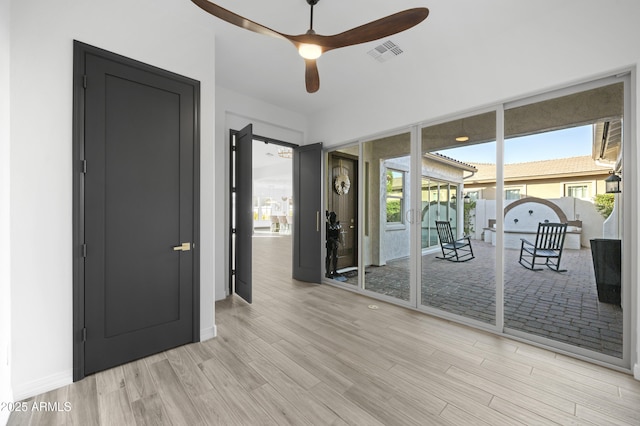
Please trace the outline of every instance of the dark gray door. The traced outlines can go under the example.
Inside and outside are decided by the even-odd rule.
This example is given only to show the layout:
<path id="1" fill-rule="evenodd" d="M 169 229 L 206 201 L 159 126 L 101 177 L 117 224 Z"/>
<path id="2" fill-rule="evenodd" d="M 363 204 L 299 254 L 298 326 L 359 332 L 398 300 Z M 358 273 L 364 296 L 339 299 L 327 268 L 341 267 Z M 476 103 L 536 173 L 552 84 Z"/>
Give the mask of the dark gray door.
<path id="1" fill-rule="evenodd" d="M 321 228 L 325 222 L 325 214 L 321 212 L 322 176 L 322 143 L 313 144 L 294 148 L 293 179 L 294 224 L 293 231 L 293 278 L 303 281 L 320 283 L 322 275 L 322 253 Z"/>
<path id="2" fill-rule="evenodd" d="M 84 260 L 85 375 L 199 339 L 199 324 L 194 314 L 197 286 L 197 182 L 197 104 L 199 87 L 197 82 L 111 55 L 95 54 L 85 53 L 84 134 L 84 247 L 86 256 Z"/>
<path id="3" fill-rule="evenodd" d="M 235 256 L 235 293 L 248 302 L 252 304 L 252 245 L 253 223 L 253 212 L 252 201 L 253 197 L 252 156 L 252 146 L 253 142 L 252 125 L 250 124 L 236 134 L 235 141 L 234 154 L 235 212 Z"/>

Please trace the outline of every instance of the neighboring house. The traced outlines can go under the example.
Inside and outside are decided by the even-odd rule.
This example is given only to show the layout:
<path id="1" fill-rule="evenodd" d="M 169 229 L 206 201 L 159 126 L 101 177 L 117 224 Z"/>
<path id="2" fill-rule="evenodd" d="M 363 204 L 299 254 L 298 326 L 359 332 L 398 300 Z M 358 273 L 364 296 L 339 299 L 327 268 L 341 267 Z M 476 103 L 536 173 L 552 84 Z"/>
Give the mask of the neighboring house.
<path id="1" fill-rule="evenodd" d="M 504 199 L 509 200 L 518 199 L 526 197 L 550 198 L 573 197 L 585 200 L 592 200 L 594 196 L 605 192 L 604 180 L 609 176 L 610 167 L 600 166 L 589 156 L 574 157 L 521 163 L 505 164 Z M 479 171 L 465 182 L 465 193 L 474 199 L 496 200 L 496 164 L 471 163 Z"/>
<path id="2" fill-rule="evenodd" d="M 463 208 L 462 197 L 465 177 L 477 170 L 472 166 L 437 153 L 425 153 L 422 157 L 421 184 L 421 220 L 422 225 L 421 242 L 422 249 L 439 246 L 435 223 L 437 221 L 450 221 L 454 232 L 462 228 Z M 407 211 L 411 204 L 410 192 L 405 190 L 410 184 L 408 172 L 411 157 L 406 156 L 398 158 L 386 159 L 375 158 L 381 162 L 380 171 L 380 187 L 386 201 L 386 214 L 380 211 L 380 228 L 384 231 L 378 239 L 371 239 L 375 246 L 374 251 L 380 254 L 379 258 L 372 257 L 375 265 L 381 265 L 390 260 L 409 256 L 409 247 L 410 229 L 405 224 Z M 374 201 L 371 206 L 371 212 L 377 211 L 378 207 Z M 371 182 L 379 178 L 372 173 Z M 394 212 L 399 209 L 399 213 L 392 216 L 388 212 Z M 400 208 L 396 209 L 395 204 L 400 204 Z M 372 158 L 376 157 L 374 151 Z"/>
<path id="3" fill-rule="evenodd" d="M 422 226 L 421 245 L 422 249 L 439 246 L 438 238 L 435 225 L 435 221 L 449 220 L 456 235 L 460 233 L 463 228 L 463 199 L 466 186 L 465 178 L 477 172 L 477 167 L 437 153 L 425 153 L 422 159 L 422 205 L 421 218 Z"/>

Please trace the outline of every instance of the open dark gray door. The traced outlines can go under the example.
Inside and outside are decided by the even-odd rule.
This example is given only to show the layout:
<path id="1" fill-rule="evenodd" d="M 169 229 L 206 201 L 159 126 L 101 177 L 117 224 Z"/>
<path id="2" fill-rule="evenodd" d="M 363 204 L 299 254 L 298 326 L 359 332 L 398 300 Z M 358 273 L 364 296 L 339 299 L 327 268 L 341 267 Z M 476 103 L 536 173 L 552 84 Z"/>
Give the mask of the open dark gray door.
<path id="1" fill-rule="evenodd" d="M 235 160 L 234 170 L 235 216 L 234 220 L 235 228 L 235 251 L 234 255 L 235 261 L 235 293 L 248 302 L 252 303 L 252 250 L 253 216 L 252 200 L 253 196 L 252 179 L 252 145 L 253 141 L 252 126 L 250 123 L 235 136 L 234 156 Z"/>
<path id="2" fill-rule="evenodd" d="M 76 378 L 199 339 L 198 233 L 199 189 L 197 112 L 199 84 L 195 81 L 81 44 L 76 44 L 76 136 L 77 174 L 74 183 L 77 189 L 75 222 L 78 230 L 74 235 L 78 255 L 74 257 L 76 273 L 74 284 L 76 341 L 80 355 L 84 345 L 84 367 L 77 370 Z"/>
<path id="3" fill-rule="evenodd" d="M 321 210 L 322 188 L 322 144 L 318 143 L 294 148 L 293 179 L 294 224 L 293 233 L 293 264 L 292 275 L 294 279 L 303 281 L 320 283 L 322 275 L 322 253 L 321 228 L 325 222 L 325 217 Z"/>

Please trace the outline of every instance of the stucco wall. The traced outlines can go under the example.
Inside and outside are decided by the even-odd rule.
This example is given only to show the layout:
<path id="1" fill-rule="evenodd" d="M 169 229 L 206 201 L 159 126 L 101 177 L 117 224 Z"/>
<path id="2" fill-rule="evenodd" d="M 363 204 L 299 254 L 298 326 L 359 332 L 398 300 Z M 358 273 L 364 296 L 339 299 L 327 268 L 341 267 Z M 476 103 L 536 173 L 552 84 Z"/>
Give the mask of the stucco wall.
<path id="1" fill-rule="evenodd" d="M 559 207 L 567 217 L 567 220 L 582 220 L 582 229 L 580 237 L 580 245 L 583 247 L 590 247 L 589 239 L 602 238 L 604 218 L 596 210 L 594 206 L 591 202 L 570 197 L 561 197 L 563 198 L 547 199 Z M 475 228 L 474 239 L 482 239 L 481 234 L 484 228 L 488 227 L 488 221 L 492 219 L 496 220 L 495 200 L 478 200 L 476 203 L 476 210 L 474 218 L 474 224 Z M 539 218 L 543 220 L 547 218 L 543 211 L 551 211 L 547 206 L 541 206 L 540 209 L 543 213 L 540 216 L 537 211 L 534 211 L 535 215 L 529 216 L 528 214 L 520 215 L 513 211 L 505 219 L 505 230 L 513 230 L 517 228 L 529 230 L 535 230 Z M 505 203 L 505 207 L 514 201 L 508 199 Z M 549 221 L 556 214 L 549 213 Z M 519 220 L 518 224 L 512 223 L 515 218 Z"/>
<path id="2" fill-rule="evenodd" d="M 415 178 L 409 171 L 410 167 L 410 157 L 402 157 L 380 162 L 379 184 L 379 190 L 380 196 L 379 200 L 380 212 L 378 219 L 380 224 L 381 234 L 381 241 L 380 251 L 383 255 L 384 264 L 390 260 L 398 259 L 408 257 L 410 252 L 410 228 L 407 223 L 407 218 L 405 213 L 412 205 L 412 199 L 410 191 L 406 190 L 412 186 Z M 387 169 L 392 169 L 404 172 L 404 181 L 405 189 L 403 196 L 403 202 L 404 204 L 402 222 L 398 224 L 387 223 L 386 208 L 387 186 L 386 175 Z"/>
<path id="3" fill-rule="evenodd" d="M 585 183 L 589 185 L 589 198 L 593 198 L 595 195 L 605 193 L 605 185 L 604 180 L 609 176 L 608 174 L 592 175 L 587 175 L 582 176 L 552 179 L 511 181 L 505 182 L 505 188 L 521 188 L 521 196 L 528 196 L 542 198 L 556 198 L 565 196 L 565 185 L 570 184 L 580 184 Z M 468 184 L 464 187 L 469 190 L 482 190 L 481 197 L 485 199 L 495 199 L 495 183 L 487 184 L 477 184 Z"/>

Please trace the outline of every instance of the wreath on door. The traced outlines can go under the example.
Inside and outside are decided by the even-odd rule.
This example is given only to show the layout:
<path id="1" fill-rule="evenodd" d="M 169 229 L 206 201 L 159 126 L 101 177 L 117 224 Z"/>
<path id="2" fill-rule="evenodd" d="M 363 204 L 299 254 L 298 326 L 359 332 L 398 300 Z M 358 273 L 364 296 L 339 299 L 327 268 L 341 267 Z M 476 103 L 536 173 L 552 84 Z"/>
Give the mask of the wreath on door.
<path id="1" fill-rule="evenodd" d="M 351 185 L 349 177 L 345 174 L 340 174 L 342 175 L 337 176 L 334 181 L 334 188 L 337 194 L 340 195 L 345 195 L 349 192 L 350 186 Z"/>

